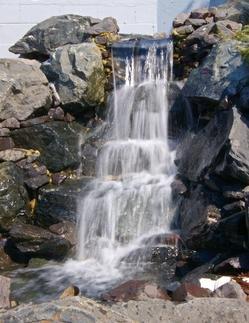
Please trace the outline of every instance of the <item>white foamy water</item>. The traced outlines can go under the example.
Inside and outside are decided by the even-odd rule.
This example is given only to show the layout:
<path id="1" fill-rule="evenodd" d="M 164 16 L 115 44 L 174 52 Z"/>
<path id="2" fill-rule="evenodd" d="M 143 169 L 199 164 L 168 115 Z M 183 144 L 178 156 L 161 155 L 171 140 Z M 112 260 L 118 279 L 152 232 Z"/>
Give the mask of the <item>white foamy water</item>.
<path id="1" fill-rule="evenodd" d="M 150 41 L 149 45 L 141 54 L 131 55 L 124 60 L 125 69 L 124 84 L 120 87 L 114 78 L 114 93 L 109 107 L 108 130 L 107 139 L 99 154 L 97 162 L 97 178 L 89 184 L 87 195 L 83 196 L 78 205 L 78 242 L 76 259 L 67 261 L 63 266 L 52 266 L 44 268 L 38 278 L 48 286 L 59 286 L 63 281 L 68 280 L 78 286 L 87 294 L 96 296 L 109 288 L 118 281 L 131 278 L 137 273 L 143 270 L 143 263 L 138 255 L 148 252 L 148 247 L 153 246 L 153 236 L 169 232 L 172 219 L 174 212 L 171 201 L 171 185 L 175 172 L 173 161 L 174 153 L 170 148 L 168 140 L 168 102 L 167 97 L 168 83 L 171 78 L 172 70 L 172 45 L 166 41 L 163 46 L 158 46 L 159 41 Z M 114 65 L 120 63 L 114 52 Z"/>

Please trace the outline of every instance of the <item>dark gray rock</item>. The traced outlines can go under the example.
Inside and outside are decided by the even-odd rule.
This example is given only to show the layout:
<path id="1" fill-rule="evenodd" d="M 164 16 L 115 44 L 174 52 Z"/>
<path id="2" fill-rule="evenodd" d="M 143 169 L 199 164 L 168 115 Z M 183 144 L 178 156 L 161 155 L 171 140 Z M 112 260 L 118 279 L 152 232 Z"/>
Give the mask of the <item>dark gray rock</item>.
<path id="1" fill-rule="evenodd" d="M 116 19 L 115 19 L 111 17 L 107 17 L 100 21 L 99 23 L 95 24 L 90 27 L 86 29 L 86 33 L 92 36 L 96 36 L 101 34 L 104 33 L 110 33 L 117 34 L 119 30 Z"/>
<path id="2" fill-rule="evenodd" d="M 69 241 L 72 246 L 76 245 L 77 241 L 77 232 L 75 223 L 74 223 L 67 221 L 62 221 L 64 222 L 57 223 L 50 226 L 49 229 L 51 232 L 56 234 L 60 236 Z"/>
<path id="3" fill-rule="evenodd" d="M 11 118 L 14 118 L 18 120 L 24 120 L 31 116 L 32 114 L 48 110 L 48 109 L 52 103 L 52 97 L 49 88 L 47 79 L 40 69 L 40 65 L 36 62 L 18 59 L 0 59 L 0 120 Z"/>
<path id="4" fill-rule="evenodd" d="M 201 9 L 197 9 L 191 12 L 190 17 L 190 18 L 195 19 L 204 19 L 208 17 L 212 16 L 212 14 L 208 8 L 199 8 Z"/>
<path id="5" fill-rule="evenodd" d="M 50 259 L 63 259 L 71 248 L 69 241 L 63 238 L 58 235 L 54 234 L 49 231 L 39 227 L 33 225 L 25 224 L 14 224 L 10 230 L 9 234 L 17 249 L 29 257 L 34 257 Z"/>
<path id="6" fill-rule="evenodd" d="M 60 97 L 61 103 L 64 107 L 69 105 L 70 112 L 74 112 L 75 109 L 80 115 L 82 112 L 81 108 L 77 111 L 77 108 L 95 107 L 103 103 L 105 94 L 105 77 L 102 60 L 101 53 L 95 43 L 84 43 L 77 45 L 68 45 L 58 48 L 51 57 L 51 59 L 42 64 L 42 69 L 50 82 L 53 82 Z"/>
<path id="7" fill-rule="evenodd" d="M 7 137 L 3 137 L 1 138 L 0 139 L 0 151 L 8 149 L 10 149 L 14 148 L 15 145 L 14 144 L 13 140 L 11 138 Z"/>
<path id="8" fill-rule="evenodd" d="M 42 164 L 46 165 L 49 170 L 53 172 L 57 172 L 67 168 L 77 168 L 80 162 L 79 149 L 79 136 L 81 133 L 84 139 L 85 128 L 76 123 L 69 123 L 57 121 L 35 125 L 30 127 L 18 129 L 10 133 L 17 147 L 24 147 L 34 149 L 40 151 L 40 160 Z"/>
<path id="9" fill-rule="evenodd" d="M 60 16 L 55 16 L 43 21 L 35 26 L 29 31 L 25 35 L 25 36 L 9 49 L 12 53 L 26 55 L 31 54 L 48 55 L 52 52 L 57 48 L 64 45 L 69 44 L 77 44 L 81 43 L 87 39 L 88 35 L 85 30 L 92 26 L 97 22 L 90 17 L 84 17 L 77 15 L 64 15 Z"/>
<path id="10" fill-rule="evenodd" d="M 197 28 L 203 26 L 201 25 L 207 24 L 207 21 L 204 19 L 194 19 L 190 18 L 188 19 L 187 19 L 185 23 L 187 24 L 185 25 L 191 25 Z"/>
<path id="11" fill-rule="evenodd" d="M 28 200 L 27 193 L 24 187 L 22 171 L 14 164 L 10 162 L 5 162 L 0 164 L 0 231 L 8 231 L 13 223 L 18 217 L 19 213 L 26 209 L 26 205 Z"/>
<path id="12" fill-rule="evenodd" d="M 222 100 L 225 96 L 232 97 L 236 95 L 240 90 L 240 88 L 244 81 L 248 79 L 249 73 L 249 66 L 245 64 L 241 56 L 238 47 L 240 43 L 234 40 L 229 40 L 231 41 L 222 42 L 215 46 L 200 67 L 192 71 L 187 81 L 183 90 L 184 96 L 188 98 L 191 102 L 195 102 L 203 104 L 207 104 L 211 102 L 216 104 Z"/>
<path id="13" fill-rule="evenodd" d="M 65 182 L 58 186 L 53 185 L 49 185 L 39 190 L 38 202 L 38 206 L 36 212 L 36 219 L 38 223 L 44 226 L 48 227 L 53 224 L 59 223 L 65 220 L 76 223 L 77 219 L 77 209 L 78 199 L 83 196 L 88 184 L 92 180 L 88 177 L 84 177 L 80 179 L 69 179 L 65 181 Z"/>
<path id="14" fill-rule="evenodd" d="M 32 190 L 36 190 L 41 187 L 49 183 L 49 177 L 46 175 L 38 175 L 38 176 L 31 178 L 25 180 L 24 182 L 27 187 Z"/>
<path id="15" fill-rule="evenodd" d="M 249 271 L 249 253 L 247 252 L 231 258 L 229 258 L 223 261 L 214 267 L 214 272 L 218 274 L 222 274 L 226 273 L 227 274 L 236 275 L 247 272 Z"/>
<path id="16" fill-rule="evenodd" d="M 216 166 L 218 156 L 225 145 L 228 141 L 229 133 L 231 129 L 233 121 L 233 114 L 231 110 L 229 111 L 224 111 L 218 112 L 215 116 L 207 125 L 196 134 L 188 132 L 182 142 L 177 149 L 176 162 L 179 172 L 185 177 L 192 181 L 197 181 L 204 177 L 206 173 Z"/>
<path id="17" fill-rule="evenodd" d="M 242 110 L 243 112 L 247 112 L 249 109 L 249 86 L 245 86 L 247 87 L 244 87 L 241 91 L 239 95 L 238 106 L 238 108 Z"/>

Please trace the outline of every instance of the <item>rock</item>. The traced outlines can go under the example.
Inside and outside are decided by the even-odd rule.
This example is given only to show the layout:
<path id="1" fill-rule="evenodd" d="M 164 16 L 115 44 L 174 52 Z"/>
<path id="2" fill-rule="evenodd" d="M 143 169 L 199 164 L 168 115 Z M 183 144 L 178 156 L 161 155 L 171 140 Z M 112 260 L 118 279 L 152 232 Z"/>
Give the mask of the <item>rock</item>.
<path id="1" fill-rule="evenodd" d="M 209 290 L 202 288 L 195 284 L 191 283 L 182 283 L 172 294 L 172 300 L 178 302 L 182 302 L 191 300 L 197 297 L 209 297 L 210 295 L 211 294 Z"/>
<path id="2" fill-rule="evenodd" d="M 86 33 L 86 29 L 96 24 L 96 21 L 92 20 L 95 18 L 88 17 L 84 17 L 77 15 L 64 15 L 60 16 L 55 16 L 43 21 L 35 26 L 25 34 L 26 35 L 8 50 L 16 54 L 27 55 L 43 55 L 48 56 L 58 48 L 68 44 L 78 44 L 83 42 L 89 37 L 89 32 Z"/>
<path id="3" fill-rule="evenodd" d="M 201 9 L 197 9 L 191 12 L 190 17 L 190 18 L 195 19 L 204 19 L 208 17 L 212 16 L 212 15 L 208 8 L 199 8 Z"/>
<path id="4" fill-rule="evenodd" d="M 196 182 L 205 176 L 212 166 L 213 168 L 222 149 L 228 140 L 229 132 L 231 129 L 233 121 L 233 115 L 231 111 L 222 111 L 217 113 L 213 119 L 202 129 L 196 134 L 188 132 L 182 142 L 178 147 L 175 161 L 178 167 L 178 170 L 182 175 L 190 180 Z"/>
<path id="5" fill-rule="evenodd" d="M 221 277 L 216 280 L 211 279 L 207 278 L 203 278 L 199 279 L 200 285 L 203 289 L 204 288 L 208 289 L 213 292 L 221 287 L 226 284 L 230 282 L 231 282 L 231 277 L 226 276 L 222 276 L 224 277 Z"/>
<path id="6" fill-rule="evenodd" d="M 76 286 L 71 286 L 66 289 L 64 291 L 60 296 L 60 299 L 63 299 L 71 297 L 78 296 L 80 293 L 80 291 L 78 287 Z"/>
<path id="7" fill-rule="evenodd" d="M 215 23 L 211 31 L 213 33 L 219 36 L 220 38 L 225 39 L 230 39 L 235 37 L 235 32 L 231 30 L 231 25 L 225 23 L 225 21 L 220 21 L 216 23 Z M 227 27 L 229 26 L 230 28 Z M 242 25 L 241 26 L 242 28 Z"/>
<path id="8" fill-rule="evenodd" d="M 229 191 L 225 191 L 224 190 L 223 195 L 226 199 L 233 200 L 242 200 L 244 197 L 244 193 L 240 191 L 235 191 L 227 190 Z"/>
<path id="9" fill-rule="evenodd" d="M 49 110 L 48 115 L 51 119 L 59 121 L 64 121 L 65 116 L 64 113 L 63 109 L 60 107 L 56 107 L 58 108 L 51 109 Z"/>
<path id="10" fill-rule="evenodd" d="M 11 228 L 9 234 L 12 240 L 19 251 L 23 253 L 29 257 L 35 257 L 49 259 L 63 259 L 69 251 L 71 247 L 70 243 L 65 239 L 42 228 L 33 225 L 25 224 L 14 224 Z"/>
<path id="11" fill-rule="evenodd" d="M 218 42 L 220 38 L 218 35 L 212 34 L 212 31 L 214 27 L 214 23 L 209 23 L 209 24 L 202 26 L 198 28 L 184 40 L 184 45 L 188 47 L 194 44 L 198 44 L 198 50 L 202 50 L 207 48 L 211 50 L 212 46 Z M 203 57 L 203 52 L 202 55 Z"/>
<path id="12" fill-rule="evenodd" d="M 13 129 L 20 128 L 20 123 L 16 118 L 12 117 L 12 118 L 7 119 L 3 121 L 0 125 L 0 127 L 5 128 Z"/>
<path id="13" fill-rule="evenodd" d="M 37 151 L 18 148 L 12 148 L 14 149 L 9 149 L 2 151 L 0 151 L 0 160 L 3 161 L 8 161 L 17 162 L 23 159 L 28 158 L 29 158 L 30 163 L 31 162 L 37 159 L 40 155 L 41 154 Z"/>
<path id="14" fill-rule="evenodd" d="M 228 204 L 224 205 L 223 207 L 223 211 L 224 211 L 226 215 L 231 214 L 235 214 L 233 213 L 239 212 L 243 210 L 245 210 L 245 202 L 243 201 L 238 201 Z"/>
<path id="15" fill-rule="evenodd" d="M 62 172 L 60 173 L 56 173 L 52 174 L 51 179 L 52 177 L 52 184 L 56 185 L 60 185 L 62 183 L 67 179 L 67 175 Z"/>
<path id="16" fill-rule="evenodd" d="M 239 284 L 233 281 L 230 282 L 222 286 L 215 290 L 215 291 L 212 295 L 213 297 L 226 298 L 233 298 L 245 301 L 247 300 L 247 296 L 242 289 Z"/>
<path id="17" fill-rule="evenodd" d="M 10 306 L 10 288 L 11 282 L 10 278 L 4 277 L 5 276 L 0 276 L 0 309 L 7 308 L 11 307 Z"/>
<path id="18" fill-rule="evenodd" d="M 88 28 L 87 27 L 86 33 L 92 36 L 96 36 L 100 34 L 106 33 L 110 33 L 117 34 L 119 30 L 116 19 L 115 19 L 111 17 L 107 17 L 100 21 L 99 23 L 95 24 Z"/>
<path id="19" fill-rule="evenodd" d="M 50 226 L 49 229 L 51 232 L 56 234 L 60 236 L 69 241 L 72 246 L 76 245 L 77 241 L 77 236 L 76 227 L 74 223 L 67 221 L 62 221 L 64 222 L 57 223 Z"/>
<path id="20" fill-rule="evenodd" d="M 244 87 L 241 91 L 239 95 L 238 106 L 238 108 L 242 110 L 243 111 L 247 112 L 249 108 L 249 86 L 245 86 L 247 87 Z"/>
<path id="21" fill-rule="evenodd" d="M 173 27 L 176 28 L 184 25 L 186 20 L 189 18 L 189 14 L 187 13 L 181 13 L 177 15 L 173 22 Z"/>
<path id="22" fill-rule="evenodd" d="M 5 246 L 1 244 L 1 237 L 0 239 L 0 271 L 5 272 L 3 271 L 8 271 L 14 267 L 15 267 L 16 263 L 15 265 L 9 255 L 5 252 L 4 247 Z M 0 288 L 1 290 L 1 286 Z"/>
<path id="23" fill-rule="evenodd" d="M 29 119 L 24 121 L 21 121 L 21 127 L 31 127 L 35 125 L 42 124 L 47 122 L 51 120 L 50 119 L 49 116 L 45 115 L 47 116 L 36 117 L 38 118 Z"/>
<path id="24" fill-rule="evenodd" d="M 11 162 L 5 162 L 0 164 L 0 231 L 8 231 L 13 223 L 21 212 L 26 209 L 27 201 L 28 200 L 27 193 L 23 185 L 23 175 L 20 169 Z"/>
<path id="25" fill-rule="evenodd" d="M 194 31 L 194 27 L 193 29 L 192 25 L 183 25 L 185 26 L 178 27 L 173 30 L 173 34 L 177 36 L 184 36 L 190 34 Z"/>
<path id="26" fill-rule="evenodd" d="M 36 113 L 48 110 L 48 109 L 52 103 L 52 99 L 48 84 L 48 81 L 45 76 L 41 71 L 38 63 L 33 63 L 29 61 L 18 59 L 0 59 L 0 77 L 1 81 L 0 86 L 0 120 L 3 120 L 13 118 L 20 120 L 24 120 Z M 17 127 L 17 123 L 13 124 L 13 119 L 12 119 L 11 124 L 7 121 L 11 127 Z"/>
<path id="27" fill-rule="evenodd" d="M 242 82 L 248 78 L 249 74 L 249 66 L 244 63 L 242 58 L 238 49 L 239 43 L 234 40 L 222 42 L 213 48 L 211 52 L 200 67 L 192 71 L 183 89 L 183 94 L 192 102 L 198 103 L 203 105 L 212 103 L 217 104 L 226 96 L 231 97 L 236 95 L 239 91 Z"/>
<path id="28" fill-rule="evenodd" d="M 36 212 L 36 217 L 37 221 L 47 227 L 54 224 L 64 221 L 68 221 L 76 223 L 77 219 L 77 206 L 78 198 L 82 198 L 82 197 L 87 189 L 87 185 L 92 179 L 88 177 L 84 177 L 79 179 L 69 179 L 60 185 L 59 186 L 49 185 L 39 190 L 38 202 L 38 206 Z"/>
<path id="29" fill-rule="evenodd" d="M 215 21 L 229 20 L 233 21 L 238 22 L 238 23 L 243 21 L 242 16 L 243 14 L 241 10 L 235 5 L 227 5 L 229 6 L 225 6 L 217 7 L 215 11 Z"/>
<path id="30" fill-rule="evenodd" d="M 105 77 L 101 55 L 101 53 L 97 46 L 93 43 L 84 43 L 77 45 L 68 45 L 58 48 L 51 57 L 51 59 L 42 64 L 42 69 L 49 80 L 54 83 L 61 100 L 62 105 L 70 108 L 70 113 L 82 114 L 82 110 L 77 108 L 94 107 L 103 103 L 105 94 L 104 85 L 105 87 Z"/>
<path id="31" fill-rule="evenodd" d="M 112 309 L 101 304 L 91 299 L 77 296 L 70 298 L 66 298 L 62 300 L 52 301 L 46 303 L 35 305 L 29 304 L 21 305 L 4 313 L 0 313 L 0 319 L 2 323 L 17 322 L 44 322 L 48 321 L 69 322 L 73 323 L 84 322 L 88 323 L 92 322 L 115 323 L 119 322 L 126 323 L 131 323 L 135 322 L 126 315 L 119 314 Z M 239 306 L 235 302 L 235 306 Z"/>
<path id="32" fill-rule="evenodd" d="M 206 298 L 197 298 L 187 302 L 176 305 L 172 302 L 166 302 L 162 300 L 156 300 L 158 299 L 143 301 L 130 301 L 127 303 L 116 303 L 112 305 L 112 309 L 130 317 L 130 318 L 136 322 L 148 322 L 153 320 L 153 323 L 159 323 L 165 321 L 169 322 L 200 323 L 213 322 L 232 323 L 230 322 L 236 323 L 247 322 L 249 319 L 249 312 L 248 303 L 240 300 L 232 299 Z"/>
<path id="33" fill-rule="evenodd" d="M 214 267 L 214 272 L 219 274 L 220 273 L 225 273 L 235 275 L 245 272 L 248 272 L 249 270 L 249 256 L 248 252 L 246 253 L 244 253 L 232 258 L 229 258 L 220 263 Z"/>
<path id="34" fill-rule="evenodd" d="M 41 187 L 49 183 L 49 177 L 46 175 L 38 175 L 38 176 L 31 178 L 25 180 L 24 182 L 27 187 L 32 190 L 36 190 Z"/>
<path id="35" fill-rule="evenodd" d="M 101 298 L 105 301 L 118 302 L 126 302 L 130 300 L 140 300 L 138 301 L 144 300 L 149 298 L 154 299 L 159 299 L 170 300 L 170 298 L 167 293 L 154 284 L 150 284 L 145 281 L 132 280 L 127 282 L 126 282 L 117 287 L 103 295 L 102 296 Z"/>
<path id="36" fill-rule="evenodd" d="M 197 28 L 203 26 L 201 25 L 207 24 L 207 21 L 204 19 L 192 19 L 190 18 L 186 20 L 185 24 L 188 25 L 192 25 L 192 26 Z"/>
<path id="37" fill-rule="evenodd" d="M 14 148 L 15 145 L 12 139 L 8 137 L 2 137 L 4 138 L 0 138 L 0 151 Z"/>
<path id="38" fill-rule="evenodd" d="M 30 127 L 14 130 L 11 135 L 17 147 L 22 147 L 36 149 L 41 153 L 39 159 L 51 172 L 57 172 L 67 168 L 77 168 L 80 162 L 78 139 L 81 132 L 84 139 L 84 128 L 76 123 L 67 123 L 59 121 L 53 121 L 48 123 L 35 125 Z"/>
<path id="39" fill-rule="evenodd" d="M 10 132 L 11 131 L 7 128 L 0 128 L 0 137 L 5 137 L 9 136 Z"/>

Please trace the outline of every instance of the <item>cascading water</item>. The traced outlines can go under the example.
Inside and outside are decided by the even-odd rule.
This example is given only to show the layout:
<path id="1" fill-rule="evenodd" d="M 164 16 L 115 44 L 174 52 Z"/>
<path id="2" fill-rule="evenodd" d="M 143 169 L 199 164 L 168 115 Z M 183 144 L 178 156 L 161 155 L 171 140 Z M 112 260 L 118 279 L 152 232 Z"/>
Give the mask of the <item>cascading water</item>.
<path id="1" fill-rule="evenodd" d="M 125 267 L 125 257 L 135 250 L 143 247 L 148 237 L 169 231 L 172 217 L 170 185 L 174 177 L 173 154 L 169 147 L 167 131 L 168 114 L 167 95 L 168 82 L 171 77 L 172 59 L 171 42 L 149 41 L 149 48 L 143 48 L 142 55 L 136 55 L 134 46 L 132 55 L 125 58 L 125 83 L 118 87 L 116 80 L 114 79 L 115 88 L 109 111 L 107 141 L 100 151 L 97 163 L 97 179 L 91 183 L 88 193 L 79 204 L 79 231 L 78 260 L 87 262 L 96 274 L 88 278 L 93 279 L 92 283 L 105 286 L 106 282 L 122 275 Z M 114 65 L 120 63 L 114 48 L 113 53 Z"/>
<path id="2" fill-rule="evenodd" d="M 79 201 L 78 210 L 78 225 L 79 229 L 77 255 L 76 259 L 69 260 L 62 266 L 47 266 L 40 270 L 36 286 L 42 286 L 46 293 L 56 286 L 65 285 L 69 283 L 77 285 L 83 292 L 91 296 L 97 296 L 122 280 L 132 278 L 139 272 L 143 272 L 143 263 L 140 256 L 144 254 L 155 242 L 154 238 L 170 231 L 170 227 L 174 212 L 171 202 L 171 186 L 174 176 L 174 152 L 170 148 L 167 131 L 168 113 L 167 91 L 172 69 L 172 44 L 167 40 L 145 40 L 139 43 L 127 41 L 122 42 L 113 47 L 114 85 L 114 92 L 109 105 L 109 115 L 104 128 L 108 129 L 105 138 L 105 143 L 99 153 L 97 164 L 97 178 L 91 182 L 87 188 L 87 194 Z M 34 280 L 32 286 L 25 287 L 34 289 Z"/>

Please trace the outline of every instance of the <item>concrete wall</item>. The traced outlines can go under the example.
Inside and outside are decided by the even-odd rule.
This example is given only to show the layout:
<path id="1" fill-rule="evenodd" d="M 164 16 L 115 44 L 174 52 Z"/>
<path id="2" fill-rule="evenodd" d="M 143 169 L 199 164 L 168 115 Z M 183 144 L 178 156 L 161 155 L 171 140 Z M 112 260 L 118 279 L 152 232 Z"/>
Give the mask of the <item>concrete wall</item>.
<path id="1" fill-rule="evenodd" d="M 173 17 L 178 13 L 187 9 L 200 6 L 204 4 L 208 4 L 210 0 L 5 0 L 0 0 L 0 57 L 5 57 L 13 55 L 8 52 L 8 48 L 27 32 L 33 26 L 37 23 L 51 16 L 72 13 L 82 15 L 89 15 L 95 17 L 102 18 L 108 16 L 112 16 L 117 19 L 122 33 L 135 33 L 152 34 L 158 31 L 169 31 Z M 212 1 L 224 1 L 222 0 L 211 0 Z"/>

